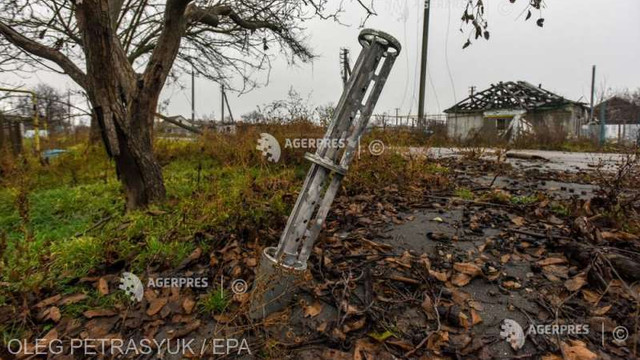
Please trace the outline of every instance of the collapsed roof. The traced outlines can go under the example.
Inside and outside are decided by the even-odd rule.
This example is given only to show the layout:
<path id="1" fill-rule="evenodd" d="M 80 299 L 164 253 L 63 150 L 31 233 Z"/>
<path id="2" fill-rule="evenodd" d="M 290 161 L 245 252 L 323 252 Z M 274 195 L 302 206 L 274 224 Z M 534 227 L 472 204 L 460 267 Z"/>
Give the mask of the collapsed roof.
<path id="1" fill-rule="evenodd" d="M 582 104 L 566 99 L 540 87 L 537 87 L 525 81 L 518 81 L 516 82 L 500 82 L 483 91 L 474 94 L 463 100 L 452 107 L 444 111 L 446 113 L 471 113 L 506 109 L 532 110 L 555 109 L 570 104 L 582 105 Z"/>

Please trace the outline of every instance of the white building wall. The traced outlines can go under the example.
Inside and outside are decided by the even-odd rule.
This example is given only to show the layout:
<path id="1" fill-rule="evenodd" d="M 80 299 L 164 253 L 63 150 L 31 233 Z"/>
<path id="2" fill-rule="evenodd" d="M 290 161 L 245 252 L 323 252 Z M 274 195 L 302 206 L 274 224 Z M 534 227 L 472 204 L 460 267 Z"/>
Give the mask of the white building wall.
<path id="1" fill-rule="evenodd" d="M 480 112 L 480 114 L 471 114 L 467 115 L 455 114 L 447 114 L 447 133 L 449 137 L 454 138 L 458 138 L 465 139 L 471 133 L 480 129 L 483 125 L 483 116 Z"/>

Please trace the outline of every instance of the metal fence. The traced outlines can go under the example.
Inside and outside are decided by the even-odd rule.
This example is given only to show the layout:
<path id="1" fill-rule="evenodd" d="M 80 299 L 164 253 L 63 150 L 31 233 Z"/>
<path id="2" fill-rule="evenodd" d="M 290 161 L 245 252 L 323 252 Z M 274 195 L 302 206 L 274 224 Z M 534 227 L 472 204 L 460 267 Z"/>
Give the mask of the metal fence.
<path id="1" fill-rule="evenodd" d="M 381 128 L 413 128 L 418 127 L 419 123 L 418 119 L 418 115 L 400 115 L 378 114 L 372 117 L 370 122 L 372 127 Z M 425 129 L 434 124 L 446 125 L 446 114 L 433 114 L 431 115 L 425 115 Z"/>
<path id="2" fill-rule="evenodd" d="M 640 124 L 606 124 L 604 127 L 604 139 L 606 142 L 623 143 L 629 144 L 630 143 L 640 143 Z M 581 136 L 584 137 L 596 139 L 600 139 L 602 129 L 599 124 L 594 124 L 592 125 L 582 125 L 581 130 Z"/>

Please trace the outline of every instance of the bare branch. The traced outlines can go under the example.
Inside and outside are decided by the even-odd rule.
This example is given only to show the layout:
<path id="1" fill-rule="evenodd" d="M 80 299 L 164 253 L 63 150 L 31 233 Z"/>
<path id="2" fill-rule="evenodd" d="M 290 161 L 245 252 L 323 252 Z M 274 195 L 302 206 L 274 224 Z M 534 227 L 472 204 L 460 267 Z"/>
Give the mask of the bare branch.
<path id="1" fill-rule="evenodd" d="M 31 54 L 48 60 L 53 62 L 57 65 L 79 85 L 84 88 L 86 85 L 86 75 L 68 58 L 59 51 L 43 45 L 20 34 L 0 20 L 0 32 L 8 41 Z"/>

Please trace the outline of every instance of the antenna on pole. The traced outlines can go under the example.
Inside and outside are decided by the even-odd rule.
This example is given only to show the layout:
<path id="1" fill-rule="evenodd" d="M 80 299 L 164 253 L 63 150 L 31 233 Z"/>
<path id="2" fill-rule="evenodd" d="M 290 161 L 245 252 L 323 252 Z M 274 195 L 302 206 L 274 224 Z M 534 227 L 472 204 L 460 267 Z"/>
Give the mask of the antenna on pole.
<path id="1" fill-rule="evenodd" d="M 594 105 L 595 87 L 596 67 L 596 65 L 593 65 L 592 70 L 591 94 L 590 99 L 590 117 L 589 121 L 593 123 L 594 117 Z"/>
<path id="2" fill-rule="evenodd" d="M 191 105 L 192 107 L 191 120 L 193 124 L 195 121 L 195 72 L 194 67 L 192 64 L 191 81 Z"/>

